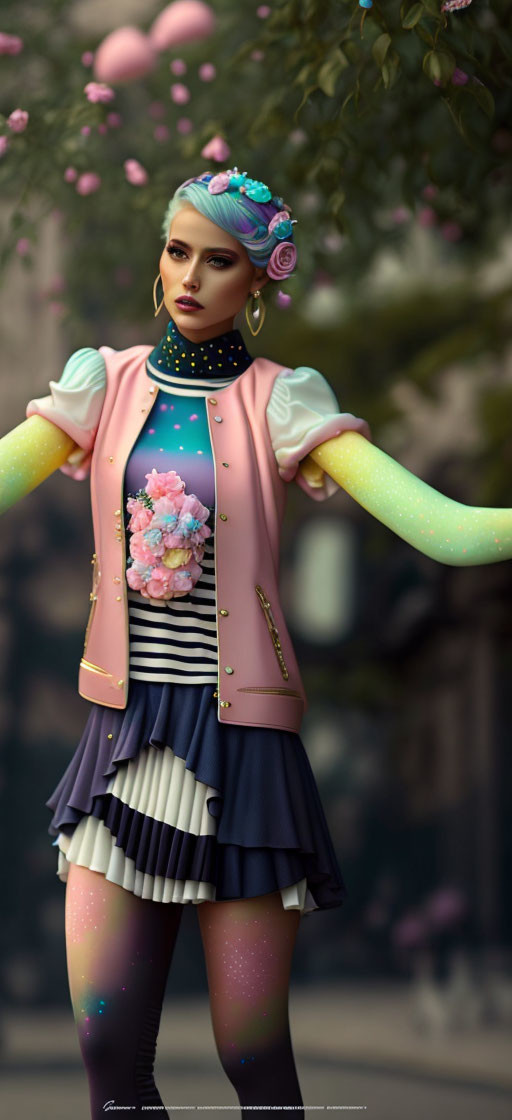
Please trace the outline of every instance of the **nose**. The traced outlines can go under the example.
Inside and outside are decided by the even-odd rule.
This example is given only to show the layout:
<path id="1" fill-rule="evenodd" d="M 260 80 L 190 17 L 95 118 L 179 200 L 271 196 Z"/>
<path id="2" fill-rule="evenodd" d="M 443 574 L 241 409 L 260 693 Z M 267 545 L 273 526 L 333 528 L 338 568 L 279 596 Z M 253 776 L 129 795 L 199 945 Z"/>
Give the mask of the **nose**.
<path id="1" fill-rule="evenodd" d="M 185 288 L 190 289 L 197 290 L 199 286 L 199 281 L 195 270 L 196 266 L 192 261 L 186 274 L 183 278 L 183 284 Z"/>

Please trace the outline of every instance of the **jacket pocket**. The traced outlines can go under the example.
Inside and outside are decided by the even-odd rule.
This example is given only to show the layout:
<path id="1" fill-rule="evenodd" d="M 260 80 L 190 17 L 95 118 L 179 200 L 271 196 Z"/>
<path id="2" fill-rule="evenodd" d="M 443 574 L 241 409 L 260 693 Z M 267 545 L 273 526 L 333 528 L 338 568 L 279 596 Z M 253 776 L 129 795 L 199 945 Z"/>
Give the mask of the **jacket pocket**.
<path id="1" fill-rule="evenodd" d="M 238 692 L 254 693 L 259 694 L 272 694 L 281 695 L 303 699 L 301 693 L 296 690 L 284 688 L 285 687 L 242 687 L 237 689 Z"/>
<path id="2" fill-rule="evenodd" d="M 284 659 L 278 632 L 275 622 L 270 603 L 261 586 L 256 584 L 255 588 L 259 601 L 264 613 L 270 635 L 272 640 L 273 646 L 280 668 L 283 678 L 287 681 L 289 674 Z"/>
<path id="3" fill-rule="evenodd" d="M 97 599 L 97 591 L 99 583 L 99 579 L 100 575 L 98 565 L 98 561 L 96 553 L 93 554 L 91 561 L 93 565 L 92 585 L 92 589 L 89 597 L 91 601 L 91 605 L 85 633 L 83 652 L 85 654 L 89 638 L 90 630 L 95 611 Z"/>

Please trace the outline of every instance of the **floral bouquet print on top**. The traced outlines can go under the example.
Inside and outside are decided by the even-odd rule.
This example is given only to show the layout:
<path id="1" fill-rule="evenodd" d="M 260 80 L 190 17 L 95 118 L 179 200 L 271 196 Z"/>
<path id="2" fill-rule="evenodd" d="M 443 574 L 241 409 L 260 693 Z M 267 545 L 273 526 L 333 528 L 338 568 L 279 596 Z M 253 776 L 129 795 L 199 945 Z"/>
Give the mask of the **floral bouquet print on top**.
<path id="1" fill-rule="evenodd" d="M 194 494 L 185 494 L 185 483 L 175 471 L 157 473 L 155 468 L 146 474 L 147 486 L 127 498 L 126 508 L 131 515 L 128 527 L 132 534 L 130 541 L 130 558 L 127 562 L 126 578 L 131 589 L 139 591 L 144 598 L 169 599 L 185 595 L 193 588 L 202 573 L 200 563 L 204 554 L 204 542 L 212 533 L 205 523 L 210 512 Z"/>

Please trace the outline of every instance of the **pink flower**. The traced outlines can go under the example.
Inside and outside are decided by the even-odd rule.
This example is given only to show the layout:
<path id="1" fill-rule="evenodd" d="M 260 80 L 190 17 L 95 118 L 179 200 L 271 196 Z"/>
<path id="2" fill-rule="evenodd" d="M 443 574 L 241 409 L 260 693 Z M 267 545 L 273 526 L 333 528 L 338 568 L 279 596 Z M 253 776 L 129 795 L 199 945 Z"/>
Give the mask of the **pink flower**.
<path id="1" fill-rule="evenodd" d="M 191 132 L 193 128 L 193 122 L 190 118 L 182 117 L 178 119 L 176 126 L 178 132 L 183 135 L 187 134 Z"/>
<path id="2" fill-rule="evenodd" d="M 307 134 L 302 128 L 298 128 L 291 131 L 288 137 L 291 143 L 298 146 L 304 143 L 307 139 Z"/>
<path id="3" fill-rule="evenodd" d="M 107 35 L 100 44 L 96 52 L 94 60 L 94 71 L 96 78 L 103 82 L 128 82 L 145 75 L 151 72 L 157 64 L 158 56 L 148 37 L 136 27 L 130 26 L 124 26 L 117 29 Z"/>
<path id="4" fill-rule="evenodd" d="M 186 104 L 190 99 L 190 90 L 182 83 L 173 83 L 170 88 L 171 99 L 177 104 Z"/>
<path id="5" fill-rule="evenodd" d="M 153 135 L 155 140 L 159 142 L 164 142 L 168 139 L 170 135 L 170 131 L 166 124 L 160 124 L 155 127 Z"/>
<path id="6" fill-rule="evenodd" d="M 216 135 L 203 147 L 200 154 L 204 158 L 211 159 L 217 162 L 223 162 L 231 155 L 231 150 L 224 139 L 220 136 Z"/>
<path id="7" fill-rule="evenodd" d="M 198 72 L 200 80 L 207 82 L 214 80 L 216 76 L 216 70 L 215 66 L 211 63 L 205 61 L 199 68 Z"/>
<path id="8" fill-rule="evenodd" d="M 121 126 L 123 122 L 120 114 L 116 112 L 109 112 L 106 119 L 107 125 L 111 128 L 117 128 Z"/>
<path id="9" fill-rule="evenodd" d="M 98 124 L 98 128 L 97 129 L 99 134 L 101 135 L 105 135 L 108 131 L 108 127 L 106 123 L 102 122 Z"/>
<path id="10" fill-rule="evenodd" d="M 276 227 L 283 221 L 290 219 L 290 214 L 283 209 L 283 210 L 277 212 L 270 221 L 268 225 L 268 232 L 270 233 L 274 231 Z"/>
<path id="11" fill-rule="evenodd" d="M 251 53 L 250 58 L 254 61 L 259 62 L 264 60 L 265 55 L 263 51 L 259 49 L 254 49 Z"/>
<path id="12" fill-rule="evenodd" d="M 24 131 L 27 125 L 29 118 L 28 112 L 21 109 L 15 109 L 7 119 L 7 123 L 11 130 L 17 133 L 20 133 Z"/>
<path id="13" fill-rule="evenodd" d="M 29 253 L 31 246 L 29 239 L 25 237 L 21 237 L 17 242 L 16 247 L 17 254 L 21 256 L 25 256 Z"/>
<path id="14" fill-rule="evenodd" d="M 88 125 L 86 125 L 81 127 L 81 134 L 85 136 L 89 136 L 91 132 L 91 127 Z"/>
<path id="15" fill-rule="evenodd" d="M 433 184 L 427 184 L 422 190 L 422 196 L 426 199 L 430 200 L 434 198 L 438 193 L 438 188 Z"/>
<path id="16" fill-rule="evenodd" d="M 147 483 L 145 489 L 149 497 L 154 500 L 165 497 L 177 497 L 181 495 L 185 488 L 185 484 L 177 473 L 173 470 L 166 472 L 158 472 L 153 468 L 152 472 L 146 474 Z"/>
<path id="17" fill-rule="evenodd" d="M 163 102 L 159 101 L 154 101 L 149 105 L 148 112 L 150 117 L 155 120 L 160 120 L 164 117 L 166 112 L 166 108 Z"/>
<path id="18" fill-rule="evenodd" d="M 410 214 L 409 210 L 403 206 L 398 206 L 393 209 L 391 216 L 392 220 L 395 225 L 402 224 L 409 220 Z"/>
<path id="19" fill-rule="evenodd" d="M 177 58 L 172 60 L 170 64 L 170 69 L 173 74 L 177 76 L 181 76 L 185 74 L 187 70 L 187 66 L 184 60 Z"/>
<path id="20" fill-rule="evenodd" d="M 283 309 L 289 307 L 292 301 L 292 297 L 290 295 L 279 290 L 277 294 L 276 300 L 277 306 Z"/>
<path id="21" fill-rule="evenodd" d="M 267 5 L 260 5 L 256 11 L 257 16 L 262 19 L 266 19 L 271 13 L 271 7 Z"/>
<path id="22" fill-rule="evenodd" d="M 425 228 L 429 228 L 435 225 L 437 221 L 437 216 L 434 210 L 430 207 L 423 207 L 418 213 L 418 222 L 421 227 Z"/>
<path id="23" fill-rule="evenodd" d="M 4 155 L 8 149 L 9 143 L 8 137 L 4 135 L 0 135 L 0 157 Z"/>
<path id="24" fill-rule="evenodd" d="M 115 93 L 113 89 L 105 83 L 90 82 L 84 87 L 84 91 L 89 102 L 94 103 L 110 103 L 115 97 Z"/>
<path id="25" fill-rule="evenodd" d="M 130 552 L 133 559 L 141 563 L 154 564 L 154 554 L 153 550 L 146 541 L 144 535 L 144 531 L 135 531 L 132 535 L 130 542 Z"/>
<path id="26" fill-rule="evenodd" d="M 282 241 L 274 249 L 267 266 L 267 273 L 272 279 L 283 280 L 292 273 L 296 263 L 297 257 L 297 253 L 295 245 L 291 242 L 287 241 Z"/>
<path id="27" fill-rule="evenodd" d="M 76 186 L 77 193 L 84 196 L 92 193 L 99 189 L 101 182 L 100 176 L 93 172 L 84 172 L 78 179 Z"/>
<path id="28" fill-rule="evenodd" d="M 84 67 L 90 67 L 94 60 L 94 53 L 91 51 L 85 51 L 81 57 L 81 61 Z"/>
<path id="29" fill-rule="evenodd" d="M 126 159 L 124 163 L 125 174 L 127 181 L 133 185 L 142 186 L 147 184 L 148 180 L 148 174 L 144 167 L 135 159 Z"/>
<path id="30" fill-rule="evenodd" d="M 451 80 L 453 85 L 463 85 L 467 83 L 468 79 L 468 74 L 461 69 L 455 66 L 452 76 Z"/>
<path id="31" fill-rule="evenodd" d="M 20 53 L 24 44 L 22 39 L 18 36 L 0 32 L 0 55 L 16 55 Z"/>
<path id="32" fill-rule="evenodd" d="M 135 498 L 129 497 L 127 500 L 127 511 L 131 513 L 131 517 L 128 523 L 129 530 L 133 532 L 137 532 L 145 530 L 151 522 L 153 515 L 153 511 Z"/>
<path id="33" fill-rule="evenodd" d="M 175 0 L 163 9 L 150 28 L 149 35 L 150 40 L 156 50 L 161 51 L 179 46 L 185 43 L 205 38 L 213 33 L 215 27 L 216 19 L 211 7 L 200 0 Z"/>
<path id="34" fill-rule="evenodd" d="M 151 577 L 153 570 L 153 566 L 142 562 L 135 561 L 131 566 L 127 567 L 126 574 L 127 581 L 130 587 L 134 590 L 142 590 Z"/>
<path id="35" fill-rule="evenodd" d="M 174 572 L 162 565 L 153 568 L 152 577 L 147 583 L 145 590 L 140 590 L 144 597 L 159 598 L 171 598 L 174 581 Z"/>

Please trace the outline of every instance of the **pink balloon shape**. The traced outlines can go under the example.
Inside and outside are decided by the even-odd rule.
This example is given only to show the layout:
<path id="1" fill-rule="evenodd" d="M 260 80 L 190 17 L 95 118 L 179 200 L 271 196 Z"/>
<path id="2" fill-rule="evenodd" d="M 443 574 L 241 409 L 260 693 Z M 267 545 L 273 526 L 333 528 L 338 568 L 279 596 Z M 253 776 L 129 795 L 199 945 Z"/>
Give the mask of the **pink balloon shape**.
<path id="1" fill-rule="evenodd" d="M 161 51 L 189 42 L 205 38 L 213 33 L 216 22 L 215 16 L 209 5 L 200 0 L 176 0 L 163 10 L 151 26 L 148 35 L 153 46 L 156 50 Z"/>
<path id="2" fill-rule="evenodd" d="M 154 69 L 158 56 L 148 37 L 135 27 L 129 26 L 124 26 L 112 32 L 100 43 L 94 58 L 94 73 L 97 78 L 105 82 L 131 81 L 148 73 Z"/>

